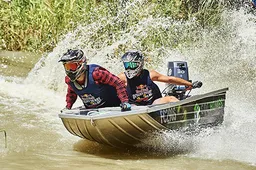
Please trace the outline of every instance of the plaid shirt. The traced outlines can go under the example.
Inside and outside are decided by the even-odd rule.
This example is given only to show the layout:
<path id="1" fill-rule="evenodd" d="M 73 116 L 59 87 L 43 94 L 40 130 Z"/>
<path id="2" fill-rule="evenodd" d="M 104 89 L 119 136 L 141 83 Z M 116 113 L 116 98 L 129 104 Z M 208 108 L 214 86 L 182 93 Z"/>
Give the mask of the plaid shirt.
<path id="1" fill-rule="evenodd" d="M 116 76 L 105 69 L 101 67 L 98 67 L 93 71 L 92 76 L 96 84 L 107 84 L 116 88 L 117 94 L 121 102 L 121 103 L 126 102 L 128 102 L 128 97 L 125 85 L 122 81 L 121 79 L 120 79 Z M 70 85 L 70 80 L 66 75 L 65 80 L 66 84 L 68 84 L 68 88 L 66 96 L 66 104 L 67 102 L 66 108 L 71 109 L 77 98 L 77 94 L 74 91 Z"/>

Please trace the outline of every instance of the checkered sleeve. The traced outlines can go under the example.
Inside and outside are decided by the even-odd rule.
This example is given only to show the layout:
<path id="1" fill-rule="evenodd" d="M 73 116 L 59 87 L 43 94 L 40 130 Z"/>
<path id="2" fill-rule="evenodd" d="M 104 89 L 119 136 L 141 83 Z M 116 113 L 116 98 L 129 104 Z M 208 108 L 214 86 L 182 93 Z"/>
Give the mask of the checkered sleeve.
<path id="1" fill-rule="evenodd" d="M 93 78 L 97 84 L 107 84 L 112 86 L 115 87 L 116 91 L 117 91 L 117 95 L 122 103 L 124 102 L 128 102 L 128 97 L 125 85 L 121 79 L 120 79 L 116 76 L 105 69 L 101 67 L 96 67 L 94 71 L 92 77 L 93 75 Z"/>
<path id="2" fill-rule="evenodd" d="M 70 85 L 70 80 L 66 75 L 65 80 L 65 82 L 68 86 L 66 97 L 66 108 L 71 109 L 77 98 L 77 95 L 74 91 Z"/>

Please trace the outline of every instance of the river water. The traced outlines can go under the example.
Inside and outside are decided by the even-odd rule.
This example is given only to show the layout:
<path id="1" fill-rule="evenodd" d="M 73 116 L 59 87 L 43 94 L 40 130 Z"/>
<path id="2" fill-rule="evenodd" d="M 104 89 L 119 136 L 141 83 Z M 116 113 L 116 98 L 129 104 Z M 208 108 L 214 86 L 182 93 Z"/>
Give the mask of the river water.
<path id="1" fill-rule="evenodd" d="M 64 72 L 61 64 L 57 62 L 59 57 L 66 49 L 81 46 L 86 52 L 89 57 L 89 63 L 97 63 L 117 74 L 123 69 L 119 59 L 109 59 L 107 54 L 113 54 L 115 47 L 126 42 L 120 40 L 113 44 L 100 49 L 92 49 L 85 45 L 87 41 L 81 41 L 89 37 L 77 37 L 75 32 L 68 34 L 56 47 L 52 52 L 38 57 L 30 54 L 1 52 L 0 73 L 0 170 L 32 170 L 36 169 L 41 170 L 72 169 L 76 170 L 85 169 L 99 170 L 104 169 L 125 169 L 129 170 L 136 169 L 189 170 L 256 170 L 256 96 L 255 91 L 256 85 L 256 27 L 253 15 L 245 14 L 241 11 L 223 13 L 227 21 L 224 29 L 232 29 L 232 36 L 222 36 L 217 32 L 207 32 L 204 39 L 181 51 L 164 48 L 166 56 L 152 66 L 161 73 L 166 74 L 166 62 L 174 60 L 187 60 L 189 67 L 191 80 L 201 80 L 204 84 L 202 88 L 193 91 L 192 93 L 201 93 L 225 87 L 230 87 L 227 96 L 227 104 L 224 123 L 220 127 L 213 129 L 207 129 L 197 136 L 190 136 L 177 132 L 167 132 L 155 135 L 146 141 L 147 146 L 139 146 L 135 149 L 116 149 L 81 139 L 70 134 L 64 127 L 58 115 L 59 111 L 65 106 L 65 95 L 66 87 L 64 81 Z M 132 41 L 135 32 L 131 32 L 127 37 Z M 5 148 L 5 141 L 4 130 L 7 134 L 7 145 Z M 78 100 L 75 107 L 81 104 Z M 80 35 L 82 28 L 78 28 Z M 82 27 L 86 30 L 91 27 Z M 160 88 L 164 86 L 159 83 Z"/>

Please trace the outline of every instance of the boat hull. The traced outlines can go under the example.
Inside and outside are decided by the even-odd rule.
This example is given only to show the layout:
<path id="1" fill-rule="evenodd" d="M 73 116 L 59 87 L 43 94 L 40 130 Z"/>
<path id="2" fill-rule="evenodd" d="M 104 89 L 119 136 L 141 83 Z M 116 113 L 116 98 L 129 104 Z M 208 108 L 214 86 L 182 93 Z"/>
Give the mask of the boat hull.
<path id="1" fill-rule="evenodd" d="M 132 111 L 120 112 L 120 108 L 107 108 L 87 110 L 83 108 L 78 108 L 69 110 L 63 113 L 60 113 L 59 116 L 67 130 L 73 135 L 103 144 L 106 144 L 115 147 L 133 146 L 134 145 L 142 142 L 146 138 L 148 133 L 153 131 L 174 130 L 184 128 L 189 128 L 215 126 L 223 123 L 226 94 L 227 88 L 223 89 L 201 95 L 197 95 L 178 102 L 157 105 L 145 106 L 138 106 L 132 107 Z"/>

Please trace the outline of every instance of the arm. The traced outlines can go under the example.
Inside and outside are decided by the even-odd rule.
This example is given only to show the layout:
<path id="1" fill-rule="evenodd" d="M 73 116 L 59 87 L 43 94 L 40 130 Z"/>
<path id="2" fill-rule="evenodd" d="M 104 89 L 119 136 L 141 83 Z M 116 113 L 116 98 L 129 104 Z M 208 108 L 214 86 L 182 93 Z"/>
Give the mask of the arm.
<path id="1" fill-rule="evenodd" d="M 154 70 L 150 71 L 150 76 L 153 81 L 165 82 L 166 83 L 180 85 L 192 86 L 192 83 L 188 81 L 181 78 L 176 77 L 172 76 L 166 76 L 159 73 Z"/>
<path id="2" fill-rule="evenodd" d="M 66 97 L 66 107 L 67 109 L 71 109 L 77 98 L 77 94 L 75 93 L 70 85 L 70 80 L 66 75 L 65 80 L 65 82 L 68 86 Z"/>
<path id="3" fill-rule="evenodd" d="M 120 73 L 118 76 L 123 82 L 126 86 L 127 85 L 127 81 L 126 77 L 124 73 Z"/>
<path id="4" fill-rule="evenodd" d="M 119 78 L 105 69 L 101 67 L 99 67 L 95 69 L 92 76 L 93 76 L 94 81 L 98 84 L 102 83 L 103 84 L 107 84 L 112 86 L 116 89 L 118 97 L 122 103 L 127 102 L 128 102 L 128 97 L 125 85 L 123 81 Z"/>

